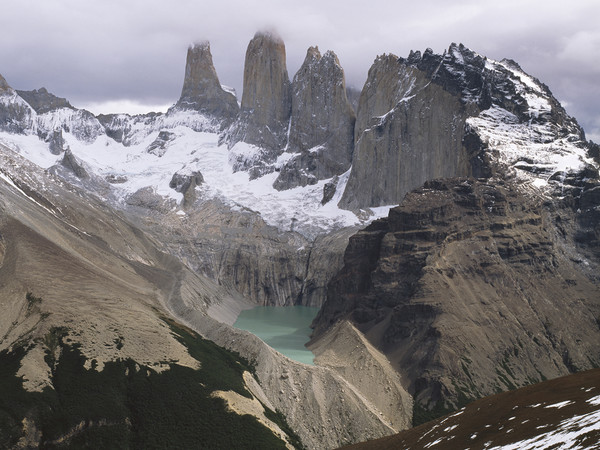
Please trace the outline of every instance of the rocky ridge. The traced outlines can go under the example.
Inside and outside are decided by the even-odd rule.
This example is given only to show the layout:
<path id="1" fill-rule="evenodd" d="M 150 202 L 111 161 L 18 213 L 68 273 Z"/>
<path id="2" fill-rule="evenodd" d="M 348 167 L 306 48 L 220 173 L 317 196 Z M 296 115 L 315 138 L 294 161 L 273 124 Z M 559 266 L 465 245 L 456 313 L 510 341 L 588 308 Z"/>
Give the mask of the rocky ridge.
<path id="1" fill-rule="evenodd" d="M 581 256 L 568 236 L 578 235 L 576 230 L 566 231 L 568 227 L 577 228 L 577 210 L 553 207 L 551 202 L 530 199 L 512 185 L 499 180 L 485 181 L 465 178 L 430 182 L 408 194 L 399 206 L 390 210 L 388 219 L 377 221 L 351 238 L 344 258 L 345 266 L 329 285 L 327 300 L 314 323 L 316 341 L 338 320 L 351 320 L 375 346 L 385 353 L 407 383 L 416 403 L 417 422 L 428 416 L 428 412 L 454 408 L 476 398 L 599 365 L 597 349 L 600 342 L 597 320 L 600 316 L 600 290 L 596 277 L 587 270 L 588 266 L 597 267 L 598 255 L 592 261 Z M 596 193 L 597 180 L 582 190 Z"/>

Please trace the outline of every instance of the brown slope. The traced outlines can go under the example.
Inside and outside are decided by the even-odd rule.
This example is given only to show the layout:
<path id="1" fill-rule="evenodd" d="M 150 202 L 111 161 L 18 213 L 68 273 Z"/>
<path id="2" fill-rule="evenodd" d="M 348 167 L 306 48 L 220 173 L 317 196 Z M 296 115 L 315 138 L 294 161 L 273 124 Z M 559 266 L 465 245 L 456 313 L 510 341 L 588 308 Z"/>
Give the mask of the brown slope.
<path id="1" fill-rule="evenodd" d="M 600 407 L 596 401 L 589 402 L 600 395 L 600 368 L 543 382 L 513 391 L 484 398 L 470 404 L 460 411 L 390 437 L 350 446 L 344 448 L 350 450 L 422 449 L 426 448 L 445 449 L 475 449 L 514 444 L 519 448 L 530 448 L 537 439 L 535 448 L 553 448 L 552 443 L 565 446 L 567 441 L 566 430 L 580 437 L 570 437 L 584 448 L 597 448 L 600 444 L 600 426 L 594 417 L 599 416 Z M 581 431 L 584 427 L 583 421 L 572 420 L 580 416 L 587 417 L 589 429 Z M 543 437 L 544 433 L 552 435 L 552 440 Z M 547 447 L 543 446 L 545 441 L 549 442 Z"/>

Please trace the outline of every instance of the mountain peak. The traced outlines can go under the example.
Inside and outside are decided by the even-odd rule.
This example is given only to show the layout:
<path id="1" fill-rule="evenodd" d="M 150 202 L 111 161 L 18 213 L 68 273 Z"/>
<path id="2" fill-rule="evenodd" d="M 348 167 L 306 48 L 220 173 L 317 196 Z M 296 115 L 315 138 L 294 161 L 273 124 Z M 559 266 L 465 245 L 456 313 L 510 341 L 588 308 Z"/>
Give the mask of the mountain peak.
<path id="1" fill-rule="evenodd" d="M 25 91 L 17 90 L 18 95 L 25 100 L 38 114 L 42 114 L 60 109 L 62 108 L 75 109 L 66 99 L 57 96 L 49 92 L 45 87 L 38 88 L 40 89 L 29 91 Z"/>
<path id="2" fill-rule="evenodd" d="M 346 94 L 344 72 L 335 53 L 329 50 L 322 57 L 317 47 L 309 47 L 303 64 L 294 77 L 292 85 L 292 107 L 287 152 L 298 154 L 286 163 L 281 169 L 280 174 L 274 184 L 275 189 L 287 189 L 298 186 L 303 186 L 344 173 L 350 167 L 354 143 L 354 134 L 355 114 Z"/>
<path id="3" fill-rule="evenodd" d="M 275 43 L 282 44 L 284 43 L 283 40 L 277 31 L 273 29 L 264 29 L 256 32 L 254 36 L 253 40 L 258 39 L 262 39 L 270 41 Z"/>
<path id="4" fill-rule="evenodd" d="M 284 149 L 291 108 L 291 100 L 290 83 L 287 70 L 285 44 L 274 31 L 261 31 L 256 33 L 248 46 L 245 59 L 243 89 L 240 117 L 226 133 L 224 138 L 230 149 L 238 142 L 242 141 L 266 149 L 269 154 L 268 158 L 272 159 Z"/>
<path id="5" fill-rule="evenodd" d="M 188 48 L 184 81 L 181 96 L 176 105 L 177 108 L 195 110 L 223 121 L 226 126 L 233 121 L 238 112 L 237 100 L 234 95 L 222 89 L 214 66 L 209 41 L 202 41 L 192 45 Z"/>

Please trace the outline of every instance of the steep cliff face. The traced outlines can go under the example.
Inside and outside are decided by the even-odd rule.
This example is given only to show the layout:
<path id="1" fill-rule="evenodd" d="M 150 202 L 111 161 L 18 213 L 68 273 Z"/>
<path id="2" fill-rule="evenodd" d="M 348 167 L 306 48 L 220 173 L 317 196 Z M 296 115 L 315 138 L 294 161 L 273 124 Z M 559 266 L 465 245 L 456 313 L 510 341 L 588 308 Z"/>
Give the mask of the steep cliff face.
<path id="1" fill-rule="evenodd" d="M 360 98 L 357 116 L 355 156 L 349 180 L 340 205 L 349 209 L 358 209 L 363 207 L 388 205 L 398 203 L 407 192 L 419 186 L 429 179 L 469 174 L 468 154 L 462 143 L 466 118 L 474 114 L 476 108 L 462 102 L 461 98 L 438 84 L 433 83 L 426 73 L 389 54 L 377 59 L 369 72 L 369 76 Z M 373 173 L 379 174 L 376 178 L 371 177 Z"/>
<path id="2" fill-rule="evenodd" d="M 315 183 L 319 180 L 342 174 L 350 167 L 353 152 L 355 115 L 346 95 L 344 73 L 336 55 L 330 50 L 322 57 L 317 47 L 310 47 L 303 64 L 294 77 L 292 85 L 292 107 L 289 136 L 286 151 L 295 155 L 284 164 L 274 185 L 275 189 L 286 189 Z"/>
<path id="3" fill-rule="evenodd" d="M 285 45 L 280 37 L 270 32 L 258 32 L 250 42 L 247 49 L 244 68 L 243 93 L 239 118 L 229 129 L 224 132 L 222 139 L 230 149 L 238 142 L 244 142 L 253 145 L 262 149 L 261 162 L 268 165 L 282 152 L 286 143 L 291 107 L 291 88 L 286 63 Z M 233 166 L 237 169 L 246 169 L 244 161 L 237 161 Z"/>
<path id="4" fill-rule="evenodd" d="M 542 166 L 552 147 L 562 147 L 570 154 L 578 154 L 572 143 L 585 147 L 585 137 L 575 120 L 569 117 L 545 85 L 524 73 L 517 64 L 509 60 L 497 62 L 483 57 L 461 45 L 452 44 L 443 55 L 436 55 L 429 49 L 423 53 L 413 51 L 406 59 L 389 55 L 377 58 L 371 70 L 360 97 L 355 132 L 356 143 L 352 169 L 340 206 L 350 209 L 399 203 L 407 192 L 434 178 L 461 176 L 487 177 L 499 170 L 504 173 L 512 169 L 527 170 L 522 155 L 530 151 L 524 148 L 530 143 L 540 152 L 527 164 Z M 372 180 L 372 173 L 379 173 L 378 179 Z"/>
<path id="5" fill-rule="evenodd" d="M 320 307 L 325 302 L 327 282 L 342 268 L 344 251 L 350 235 L 356 232 L 356 228 L 347 228 L 312 238 L 308 238 L 294 232 L 283 232 L 272 226 L 267 225 L 260 217 L 250 211 L 235 211 L 218 201 L 204 199 L 200 197 L 194 205 L 192 201 L 186 203 L 186 216 L 175 216 L 171 212 L 158 216 L 150 224 L 146 224 L 168 252 L 176 255 L 194 270 L 238 292 L 255 304 L 277 306 L 303 305 Z M 157 214 L 145 210 L 146 215 Z"/>
<path id="6" fill-rule="evenodd" d="M 187 55 L 184 82 L 180 99 L 176 104 L 175 108 L 196 110 L 219 122 L 221 128 L 228 126 L 237 116 L 239 109 L 235 96 L 230 92 L 225 91 L 220 84 L 213 62 L 209 43 L 205 41 L 189 47 Z"/>
<path id="7" fill-rule="evenodd" d="M 470 399 L 599 365 L 598 347 L 600 343 L 600 286 L 594 273 L 598 260 L 584 258 L 569 238 L 570 232 L 558 233 L 554 222 L 562 223 L 563 229 L 577 227 L 578 213 L 570 209 L 556 209 L 551 202 L 544 204 L 520 193 L 517 188 L 496 180 L 490 183 L 467 179 L 427 182 L 424 187 L 408 194 L 400 206 L 391 210 L 388 219 L 376 222 L 351 238 L 346 252 L 344 269 L 329 284 L 328 299 L 314 323 L 317 337 L 338 320 L 350 318 L 367 337 L 389 357 L 399 372 L 409 383 L 417 404 L 416 410 L 437 410 L 457 406 Z M 589 197 L 595 195 L 597 187 L 588 186 Z"/>

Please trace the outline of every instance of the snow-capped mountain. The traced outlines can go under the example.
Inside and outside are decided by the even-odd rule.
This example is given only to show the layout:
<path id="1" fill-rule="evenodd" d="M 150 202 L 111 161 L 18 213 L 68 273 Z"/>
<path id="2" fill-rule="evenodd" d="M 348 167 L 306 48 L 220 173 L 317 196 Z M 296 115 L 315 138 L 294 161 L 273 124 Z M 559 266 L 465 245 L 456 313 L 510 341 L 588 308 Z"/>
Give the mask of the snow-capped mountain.
<path id="1" fill-rule="evenodd" d="M 347 96 L 343 71 L 334 53 L 310 47 L 304 64 L 290 82 L 283 41 L 271 33 L 257 33 L 247 49 L 242 102 L 219 83 L 207 42 L 190 46 L 181 97 L 166 113 L 93 115 L 44 90 L 16 91 L 0 76 L 0 183 L 7 194 L 6 217 L 18 216 L 20 233 L 30 228 L 79 261 L 90 257 L 103 287 L 120 278 L 119 266 L 149 292 L 160 291 L 152 308 L 201 331 L 219 343 L 258 361 L 260 383 L 269 404 L 286 415 L 304 442 L 325 448 L 390 433 L 461 406 L 464 401 L 598 365 L 600 210 L 599 151 L 543 84 L 510 60 L 494 61 L 454 43 L 442 54 L 412 52 L 406 59 L 389 54 L 376 57 L 354 110 Z M 306 305 L 323 307 L 315 321 L 312 347 L 321 366 L 314 371 L 284 362 L 260 344 L 232 332 L 226 323 L 249 303 L 265 305 Z M 36 281 L 25 280 L 16 290 L 35 282 L 51 290 L 55 279 L 45 279 L 41 269 L 50 250 L 36 260 Z M 307 387 L 318 372 L 318 383 L 345 387 L 340 400 L 327 397 L 323 385 Z M 69 240 L 69 232 L 87 243 L 85 256 Z M 94 355 L 92 331 L 81 338 L 88 355 Z M 126 279 L 120 295 L 138 298 Z M 90 207 L 67 207 L 62 197 Z M 43 228 L 46 218 L 61 232 Z M 18 201 L 25 201 L 27 211 L 19 214 Z M 356 423 L 344 424 L 344 417 L 358 417 Z M 210 277 L 210 289 L 199 288 Z"/>
<path id="2" fill-rule="evenodd" d="M 18 93 L 2 82 L 2 141 L 9 147 L 22 152 L 46 169 L 59 161 L 48 156 L 37 139 L 49 140 L 54 131 L 61 130 L 66 146 L 98 177 L 111 183 L 113 196 L 123 200 L 146 186 L 164 198 L 180 203 L 183 195 L 168 187 L 173 174 L 183 171 L 203 173 L 205 181 L 199 188 L 204 196 L 218 197 L 233 207 L 254 210 L 267 222 L 283 230 L 325 230 L 362 223 L 380 216 L 386 205 L 399 204 L 405 193 L 427 180 L 443 176 L 483 175 L 492 173 L 513 174 L 535 188 L 544 187 L 586 167 L 598 167 L 588 154 L 589 146 L 575 120 L 569 117 L 543 84 L 523 72 L 514 62 L 489 60 L 462 46 L 452 45 L 444 55 L 412 53 L 405 59 L 389 55 L 377 58 L 369 74 L 358 105 L 355 133 L 357 142 L 328 138 L 340 132 L 340 122 L 354 127 L 353 113 L 348 122 L 340 119 L 349 107 L 343 89 L 343 72 L 331 51 L 322 60 L 316 49 L 309 49 L 307 60 L 294 80 L 291 104 L 286 120 L 291 121 L 291 131 L 280 147 L 259 148 L 248 133 L 226 147 L 218 133 L 235 118 L 228 93 L 220 88 L 207 42 L 190 49 L 181 100 L 165 114 L 94 116 L 43 90 Z M 324 111 L 329 122 L 312 138 L 306 130 L 317 127 L 301 115 L 311 109 Z M 264 61 L 252 59 L 252 53 L 246 58 L 254 73 L 269 69 Z M 254 87 L 262 104 L 273 90 Z M 324 108 L 315 103 L 328 95 L 339 99 Z M 325 205 L 323 195 L 326 186 L 335 193 Z M 261 35 L 258 44 L 267 45 L 276 38 Z M 348 166 L 335 153 L 353 155 Z M 157 143 L 160 134 L 169 131 L 169 140 Z M 343 209 L 359 210 L 372 208 L 359 216 Z M 263 79 L 248 79 L 249 88 Z M 264 136 L 276 127 L 267 127 L 259 133 Z M 154 145 L 161 145 L 161 153 L 151 151 Z M 340 162 L 337 167 L 323 161 L 327 160 Z M 237 125 L 232 127 L 253 127 L 252 123 Z M 26 148 L 39 148 L 35 155 Z M 214 105 L 209 109 L 195 105 Z M 245 108 L 256 113 L 251 104 Z"/>

